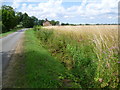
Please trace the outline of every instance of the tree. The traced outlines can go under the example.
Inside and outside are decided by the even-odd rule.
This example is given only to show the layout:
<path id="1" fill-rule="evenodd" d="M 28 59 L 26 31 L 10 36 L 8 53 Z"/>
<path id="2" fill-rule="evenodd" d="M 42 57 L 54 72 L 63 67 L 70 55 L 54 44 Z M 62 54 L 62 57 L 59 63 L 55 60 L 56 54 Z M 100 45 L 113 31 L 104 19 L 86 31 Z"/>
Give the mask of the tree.
<path id="1" fill-rule="evenodd" d="M 29 23 L 29 19 L 30 19 L 27 13 L 25 13 L 23 14 L 22 23 L 23 27 L 27 27 L 26 28 L 30 26 Z"/>
<path id="2" fill-rule="evenodd" d="M 49 22 L 53 25 L 59 25 L 59 21 L 52 20 Z"/>
<path id="3" fill-rule="evenodd" d="M 44 20 L 38 20 L 38 25 L 44 26 L 43 25 Z"/>
<path id="4" fill-rule="evenodd" d="M 23 13 L 23 22 L 22 20 L 23 27 L 30 28 L 34 27 L 33 26 L 38 24 L 38 19 L 35 17 L 33 16 L 31 17 L 30 18 L 26 12 L 24 15 Z"/>
<path id="5" fill-rule="evenodd" d="M 34 26 L 35 25 L 39 25 L 39 20 L 34 16 L 31 17 L 27 15 L 29 14 L 25 13 L 24 13 L 22 17 L 22 23 L 23 27 L 30 28 Z"/>
<path id="6" fill-rule="evenodd" d="M 71 25 L 68 23 L 61 23 L 61 25 Z"/>
<path id="7" fill-rule="evenodd" d="M 50 22 L 52 25 L 56 25 L 56 24 L 55 20 L 51 20 Z"/>
<path id="8" fill-rule="evenodd" d="M 13 8 L 10 6 L 3 5 L 2 8 L 2 20 L 3 26 L 2 24 L 3 29 L 2 32 L 6 32 L 11 30 L 9 29 L 13 29 L 17 24 L 16 19 L 17 21 L 17 17 L 15 16 L 15 12 Z"/>
<path id="9" fill-rule="evenodd" d="M 21 21 L 22 23 L 23 18 L 23 14 L 20 12 L 16 12 L 16 15 L 18 19 L 18 25 Z"/>
<path id="10" fill-rule="evenodd" d="M 56 21 L 56 25 L 59 25 L 61 23 L 58 21 Z"/>
<path id="11" fill-rule="evenodd" d="M 39 25 L 39 21 L 38 18 L 37 18 L 34 16 L 32 16 L 31 19 L 33 19 L 34 25 Z"/>

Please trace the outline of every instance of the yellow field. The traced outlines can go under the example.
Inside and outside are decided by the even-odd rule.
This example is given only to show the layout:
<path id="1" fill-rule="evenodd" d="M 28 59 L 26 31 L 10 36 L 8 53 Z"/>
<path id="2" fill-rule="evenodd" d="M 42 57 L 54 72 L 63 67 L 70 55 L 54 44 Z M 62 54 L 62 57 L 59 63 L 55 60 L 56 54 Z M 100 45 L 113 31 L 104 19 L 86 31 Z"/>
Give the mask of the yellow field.
<path id="1" fill-rule="evenodd" d="M 78 31 L 83 30 L 81 31 L 86 30 L 87 31 L 91 30 L 95 32 L 99 31 L 97 30 L 103 30 L 101 31 L 106 30 L 110 30 L 111 32 L 111 29 L 113 33 L 115 30 L 115 33 L 118 29 L 118 25 L 87 25 L 89 26 L 84 25 L 82 26 L 51 26 L 43 27 L 49 29 L 61 30 L 74 31 Z"/>
<path id="2" fill-rule="evenodd" d="M 116 65 L 118 58 L 114 56 L 118 56 L 118 49 L 119 51 L 118 42 L 118 25 L 90 25 L 88 26 L 48 26 L 43 28 L 55 30 L 57 35 L 61 35 L 61 33 L 65 34 L 66 36 L 70 36 L 72 40 L 74 38 L 75 41 L 78 41 L 82 43 L 81 41 L 87 40 L 91 42 L 94 46 L 94 51 L 96 54 L 99 61 L 98 64 L 98 71 L 102 70 L 100 68 L 104 67 L 103 63 L 104 64 L 107 65 L 110 69 L 111 71 L 113 67 L 117 72 L 118 73 L 117 65 Z M 102 72 L 104 73 L 104 69 Z M 114 62 L 116 63 L 113 63 Z"/>
<path id="3" fill-rule="evenodd" d="M 70 33 L 75 35 L 72 35 L 73 37 L 79 40 L 82 39 L 87 39 L 85 38 L 89 39 L 88 38 L 95 42 L 97 44 L 101 42 L 107 44 L 108 47 L 109 45 L 109 49 L 111 47 L 118 47 L 118 25 L 90 25 L 86 26 L 48 26 L 43 28 L 58 30 L 56 31 L 59 33 L 67 33 L 65 34 Z"/>
<path id="4" fill-rule="evenodd" d="M 46 42 L 50 44 L 47 45 L 50 46 L 50 50 L 53 52 L 54 51 L 53 55 L 57 55 L 56 54 L 58 50 L 63 50 L 60 54 L 60 52 L 58 52 L 58 57 L 60 57 L 60 60 L 65 63 L 66 67 L 70 70 L 77 70 L 76 72 L 83 84 L 85 84 L 83 81 L 87 80 L 85 78 L 90 78 L 90 82 L 95 83 L 95 87 L 110 87 L 114 88 L 118 86 L 119 79 L 118 78 L 118 63 L 120 63 L 118 60 L 118 49 L 119 51 L 118 42 L 118 26 L 116 25 L 89 25 L 87 26 L 50 26 L 42 27 L 46 29 L 40 30 L 38 35 L 41 39 L 41 37 L 45 38 L 48 37 Z M 87 76 L 84 78 L 81 78 L 85 75 Z M 51 36 L 51 31 L 53 31 L 53 33 Z M 92 79 L 92 77 L 93 73 L 94 75 Z M 89 84 L 88 81 L 87 84 Z M 61 47 L 63 46 L 64 48 Z M 84 71 L 86 72 L 81 72 Z M 69 54 L 70 52 L 70 56 Z"/>

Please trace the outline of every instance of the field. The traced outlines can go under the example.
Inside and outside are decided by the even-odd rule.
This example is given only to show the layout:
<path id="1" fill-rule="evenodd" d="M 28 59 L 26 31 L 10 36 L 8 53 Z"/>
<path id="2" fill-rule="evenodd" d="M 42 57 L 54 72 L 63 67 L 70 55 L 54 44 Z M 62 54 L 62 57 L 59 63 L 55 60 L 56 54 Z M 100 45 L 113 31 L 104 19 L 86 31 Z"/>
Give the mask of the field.
<path id="1" fill-rule="evenodd" d="M 116 25 L 101 25 L 95 26 L 97 25 L 93 25 L 89 26 L 48 26 L 43 28 L 37 27 L 33 28 L 36 32 L 37 38 L 42 42 L 43 46 L 44 47 L 55 57 L 61 62 L 74 77 L 74 79 L 70 77 L 67 77 L 63 76 L 64 79 L 68 79 L 68 78 L 72 79 L 72 81 L 83 88 L 87 87 L 91 88 L 95 87 L 100 88 L 114 88 L 118 87 L 119 78 L 118 77 L 118 48 L 118 26 Z"/>

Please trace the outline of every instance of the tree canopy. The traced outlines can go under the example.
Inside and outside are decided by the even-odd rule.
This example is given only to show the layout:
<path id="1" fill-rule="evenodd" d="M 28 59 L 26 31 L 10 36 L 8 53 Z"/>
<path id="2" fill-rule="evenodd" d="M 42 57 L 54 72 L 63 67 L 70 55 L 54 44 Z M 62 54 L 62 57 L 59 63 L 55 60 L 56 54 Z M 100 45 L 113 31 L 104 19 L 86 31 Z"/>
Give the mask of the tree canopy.
<path id="1" fill-rule="evenodd" d="M 60 24 L 59 21 L 52 20 L 49 22 L 53 25 L 59 25 Z"/>
<path id="2" fill-rule="evenodd" d="M 5 32 L 7 32 L 16 27 L 18 26 L 16 25 L 21 25 L 22 27 L 29 28 L 33 27 L 35 25 L 43 25 L 41 24 L 45 21 L 43 20 L 37 20 L 39 19 L 34 16 L 32 16 L 30 17 L 27 13 L 17 12 L 10 6 L 3 5 L 1 9 L 0 10 L 2 13 L 3 14 L 0 14 L 2 18 L 2 21 L 0 17 L 1 22 L 0 20 L 0 25 L 2 26 L 2 30 L 3 34 Z"/>
<path id="3" fill-rule="evenodd" d="M 14 28 L 17 24 L 17 17 L 16 17 L 14 9 L 12 7 L 4 5 L 3 7 L 2 5 L 2 25 L 3 23 L 2 28 L 3 28 L 3 32 L 9 31 L 9 30 Z"/>

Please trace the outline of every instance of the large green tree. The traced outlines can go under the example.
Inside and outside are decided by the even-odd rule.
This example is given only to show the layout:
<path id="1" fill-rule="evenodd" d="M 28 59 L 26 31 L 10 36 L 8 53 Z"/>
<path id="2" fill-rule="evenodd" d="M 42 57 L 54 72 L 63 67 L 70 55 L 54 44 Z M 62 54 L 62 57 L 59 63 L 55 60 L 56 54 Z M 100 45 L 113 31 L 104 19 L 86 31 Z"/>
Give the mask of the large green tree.
<path id="1" fill-rule="evenodd" d="M 37 18 L 34 16 L 32 16 L 31 19 L 33 19 L 34 23 L 34 25 L 39 25 L 39 21 L 38 18 Z"/>
<path id="2" fill-rule="evenodd" d="M 23 21 L 23 16 L 22 12 L 16 12 L 16 16 L 18 19 L 18 24 Z"/>
<path id="3" fill-rule="evenodd" d="M 17 17 L 15 16 L 15 12 L 13 8 L 10 6 L 3 5 L 2 8 L 2 25 L 3 23 L 2 28 L 2 32 L 6 32 L 11 30 L 9 29 L 13 29 L 18 23 L 17 22 Z"/>
<path id="4" fill-rule="evenodd" d="M 35 17 L 34 16 L 30 17 L 29 17 L 27 13 L 24 13 L 22 18 L 24 19 L 22 21 L 23 27 L 30 28 L 34 26 L 34 25 L 38 25 L 38 19 Z"/>
<path id="5" fill-rule="evenodd" d="M 43 22 L 46 20 L 38 20 L 38 25 L 39 25 L 43 26 Z"/>
<path id="6" fill-rule="evenodd" d="M 51 20 L 50 22 L 52 25 L 56 25 L 56 21 L 55 20 Z"/>

